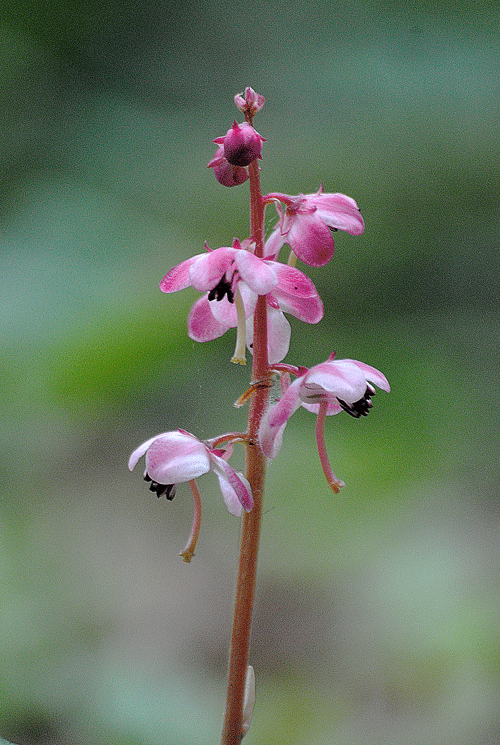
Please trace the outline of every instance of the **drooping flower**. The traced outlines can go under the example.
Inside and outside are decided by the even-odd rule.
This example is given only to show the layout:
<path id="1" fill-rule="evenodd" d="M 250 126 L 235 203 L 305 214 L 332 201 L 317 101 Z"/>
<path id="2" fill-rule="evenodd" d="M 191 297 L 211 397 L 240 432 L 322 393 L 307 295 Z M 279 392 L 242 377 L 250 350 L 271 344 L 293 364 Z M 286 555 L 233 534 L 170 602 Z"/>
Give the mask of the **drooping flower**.
<path id="1" fill-rule="evenodd" d="M 192 481 L 211 470 L 215 472 L 219 480 L 222 494 L 228 511 L 237 516 L 241 515 L 242 508 L 249 512 L 253 506 L 253 499 L 248 481 L 241 473 L 237 473 L 227 462 L 233 447 L 217 448 L 210 449 L 209 445 L 184 430 L 176 430 L 159 434 L 142 443 L 131 455 L 128 464 L 129 469 L 133 470 L 140 458 L 145 455 L 146 467 L 144 477 L 150 484 L 149 488 L 159 496 L 166 495 L 167 499 L 173 499 L 176 484 Z"/>
<path id="2" fill-rule="evenodd" d="M 212 252 L 205 243 L 208 253 L 197 255 L 188 259 L 171 269 L 160 282 L 160 289 L 166 293 L 176 292 L 191 285 L 196 289 L 207 294 L 194 305 L 188 317 L 188 334 L 194 341 L 205 341 L 220 337 L 231 325 L 244 328 L 245 311 L 237 285 L 243 280 L 258 295 L 263 295 L 270 291 L 279 281 L 272 262 L 267 262 L 257 257 L 250 251 L 243 248 L 236 238 L 231 247 L 220 247 Z M 234 323 L 221 325 L 214 314 L 209 313 L 211 302 L 222 304 L 230 309 L 231 318 L 235 315 L 236 319 Z"/>
<path id="3" fill-rule="evenodd" d="M 298 376 L 295 381 L 288 386 L 280 400 L 269 408 L 262 419 L 259 432 L 259 440 L 264 454 L 271 459 L 276 458 L 281 449 L 285 427 L 292 414 L 301 406 L 318 415 L 316 433 L 320 458 L 325 475 L 330 486 L 336 493 L 343 484 L 332 471 L 329 463 L 324 442 L 324 424 L 326 416 L 337 414 L 343 410 L 355 418 L 366 416 L 373 404 L 372 399 L 376 392 L 373 383 L 386 392 L 390 391 L 389 383 L 381 372 L 359 361 L 348 359 L 335 360 L 333 354 L 327 361 L 311 368 L 293 368 L 287 365 L 280 366 L 284 372 L 292 372 Z M 274 369 L 281 371 L 278 364 Z"/>
<path id="4" fill-rule="evenodd" d="M 263 199 L 274 202 L 280 218 L 266 242 L 265 257 L 276 259 L 282 246 L 288 244 L 296 256 L 303 262 L 316 267 L 322 266 L 329 262 L 334 252 L 334 242 L 332 231 L 342 230 L 354 235 L 360 235 L 364 229 L 364 222 L 355 200 L 343 194 L 337 193 L 323 193 L 322 185 L 316 194 L 292 196 L 280 193 L 270 193 Z M 285 204 L 286 212 L 282 209 L 281 204 Z"/>
<path id="5" fill-rule="evenodd" d="M 253 330 L 253 317 L 258 295 L 266 295 L 268 306 L 269 330 L 268 349 L 271 363 L 282 361 L 288 350 L 290 335 L 290 327 L 282 312 L 287 312 L 308 323 L 316 323 L 323 317 L 323 305 L 314 284 L 308 277 L 296 268 L 273 261 L 258 258 L 235 239 L 232 247 L 222 247 L 190 258 L 170 270 L 160 283 L 160 289 L 167 293 L 178 291 L 191 285 L 200 291 L 208 293 L 194 303 L 188 317 L 188 334 L 194 341 L 203 342 L 218 338 L 231 328 L 238 328 L 237 344 L 233 361 L 244 365 L 245 345 L 251 346 Z"/>
<path id="6" fill-rule="evenodd" d="M 240 279 L 244 280 L 252 290 L 258 294 L 265 294 L 276 286 L 278 279 L 272 263 L 256 257 L 252 252 L 243 248 L 238 239 L 234 239 L 232 247 L 221 247 L 212 251 L 205 243 L 206 253 L 196 255 L 180 263 L 170 270 L 160 282 L 160 289 L 166 293 L 176 292 L 190 286 L 202 292 L 208 292 L 208 299 L 220 301 L 226 296 L 231 305 L 235 300 L 237 285 Z"/>
<path id="7" fill-rule="evenodd" d="M 201 521 L 201 496 L 195 479 L 211 470 L 217 475 L 222 495 L 228 511 L 233 515 L 240 516 L 243 509 L 248 512 L 253 508 L 253 498 L 248 480 L 240 473 L 231 468 L 227 462 L 233 450 L 232 440 L 225 436 L 215 441 L 203 442 L 183 429 L 160 434 L 141 444 L 131 455 L 128 464 L 129 469 L 133 470 L 141 457 L 145 455 L 146 469 L 143 477 L 150 484 L 149 488 L 159 497 L 164 495 L 171 501 L 174 497 L 177 484 L 188 482 L 192 492 L 194 501 L 194 513 L 192 529 L 187 544 L 180 554 L 186 562 L 190 561 L 194 553 L 199 534 Z M 213 447 L 213 443 L 223 439 L 226 443 L 223 448 Z"/>
<path id="8" fill-rule="evenodd" d="M 237 186 L 243 183 L 249 178 L 249 174 L 246 168 L 233 165 L 229 163 L 225 156 L 224 147 L 221 145 L 218 149 L 213 159 L 209 162 L 207 167 L 214 169 L 214 173 L 219 183 L 227 187 Z"/>
<path id="9" fill-rule="evenodd" d="M 291 333 L 290 325 L 283 313 L 288 313 L 307 323 L 316 324 L 323 316 L 323 304 L 312 281 L 298 269 L 278 262 L 266 261 L 275 273 L 278 279 L 276 286 L 266 294 L 267 308 L 268 343 L 268 357 L 270 364 L 280 362 L 288 352 Z M 220 302 L 216 302 L 208 296 L 199 299 L 193 306 L 188 318 L 189 336 L 198 341 L 207 341 L 220 337 L 231 328 L 237 327 L 238 331 L 236 348 L 233 361 L 244 364 L 245 345 L 251 350 L 253 341 L 253 322 L 258 293 L 245 281 L 241 280 L 238 286 L 242 312 L 226 297 Z"/>

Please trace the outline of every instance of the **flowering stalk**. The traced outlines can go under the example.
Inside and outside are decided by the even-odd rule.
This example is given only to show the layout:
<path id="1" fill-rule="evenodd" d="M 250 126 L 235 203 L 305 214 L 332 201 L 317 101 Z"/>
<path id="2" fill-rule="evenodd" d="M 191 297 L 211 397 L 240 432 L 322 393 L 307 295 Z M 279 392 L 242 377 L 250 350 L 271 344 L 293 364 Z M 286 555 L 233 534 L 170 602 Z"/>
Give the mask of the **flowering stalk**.
<path id="1" fill-rule="evenodd" d="M 242 521 L 240 544 L 240 552 L 229 661 L 227 698 L 221 745 L 239 745 L 245 733 L 243 716 L 245 685 L 248 666 L 250 638 L 255 588 L 264 485 L 266 460 L 258 441 L 258 432 L 261 420 L 267 404 L 270 380 L 270 375 L 267 350 L 267 305 L 265 296 L 259 296 L 254 317 L 252 381 L 257 381 L 249 408 L 245 474 L 252 490 L 254 505 L 252 511 L 245 514 Z M 255 255 L 262 258 L 264 248 L 263 232 L 264 212 L 257 161 L 253 161 L 249 166 L 251 206 L 251 238 L 255 243 Z"/>
<path id="2" fill-rule="evenodd" d="M 187 563 L 193 558 L 200 531 L 202 508 L 197 478 L 211 471 L 217 476 L 223 500 L 230 514 L 241 517 L 240 552 L 230 650 L 227 700 L 221 745 L 239 745 L 250 726 L 255 698 L 255 676 L 248 660 L 267 459 L 278 457 L 289 418 L 301 407 L 317 415 L 316 438 L 321 466 L 331 489 L 337 494 L 345 483 L 336 477 L 329 462 L 324 435 L 326 417 L 343 411 L 357 419 L 368 415 L 377 387 L 388 392 L 389 382 L 379 370 L 352 359 L 336 360 L 334 353 L 324 362 L 309 368 L 282 362 L 289 350 L 291 330 L 285 312 L 309 324 L 317 324 L 323 316 L 323 304 L 312 281 L 295 266 L 298 260 L 317 268 L 329 263 L 335 250 L 332 232 L 339 230 L 358 236 L 365 226 L 355 200 L 343 194 L 323 192 L 322 185 L 316 193 L 291 196 L 278 191 L 262 196 L 259 164 L 264 139 L 253 127 L 253 117 L 264 106 L 264 98 L 250 88 L 235 97 L 235 105 L 246 117 L 240 125 L 235 121 L 224 137 L 213 140 L 219 147 L 209 165 L 219 183 L 230 188 L 250 181 L 250 237 L 213 250 L 205 243 L 205 253 L 192 256 L 171 269 L 160 282 L 160 289 L 168 294 L 191 286 L 203 294 L 194 304 L 188 316 L 188 334 L 194 341 L 205 342 L 218 338 L 231 328 L 237 328 L 236 349 L 231 361 L 244 366 L 248 349 L 253 354 L 251 385 L 236 401 L 238 408 L 249 402 L 247 432 L 231 432 L 203 441 L 182 429 L 165 432 L 142 443 L 128 459 L 131 471 L 143 456 L 146 464 L 144 475 L 151 491 L 172 501 L 179 483 L 188 483 L 193 496 L 194 514 L 190 536 L 181 555 Z M 237 442 L 245 446 L 245 475 L 234 470 L 228 463 Z M 265 206 L 274 204 L 279 218 L 266 241 L 264 235 Z M 268 407 L 269 389 L 277 377 L 283 394 L 272 406 Z M 279 253 L 286 243 L 291 248 L 288 263 L 279 262 Z"/>

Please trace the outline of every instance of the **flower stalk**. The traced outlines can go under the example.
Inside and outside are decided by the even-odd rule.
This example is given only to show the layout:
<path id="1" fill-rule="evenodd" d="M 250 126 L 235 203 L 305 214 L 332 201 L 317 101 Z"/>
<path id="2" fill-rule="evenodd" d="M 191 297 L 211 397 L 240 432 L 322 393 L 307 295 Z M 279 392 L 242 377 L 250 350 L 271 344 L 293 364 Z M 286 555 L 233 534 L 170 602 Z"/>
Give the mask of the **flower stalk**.
<path id="1" fill-rule="evenodd" d="M 244 93 L 235 95 L 235 105 L 246 117 L 240 125 L 235 121 L 225 136 L 214 139 L 219 149 L 209 164 L 218 182 L 227 188 L 250 182 L 250 236 L 243 241 L 235 237 L 232 244 L 212 249 L 205 242 L 205 252 L 192 256 L 170 269 L 160 282 L 161 291 L 168 294 L 191 287 L 202 294 L 191 308 L 187 322 L 189 338 L 202 343 L 218 338 L 231 329 L 237 329 L 233 363 L 245 366 L 247 350 L 253 355 L 250 385 L 234 404 L 237 408 L 249 403 L 246 432 L 229 432 L 204 441 L 182 429 L 164 432 L 143 442 L 130 456 L 129 467 L 132 471 L 142 457 L 145 461 L 144 477 L 153 493 L 172 501 L 180 484 L 188 483 L 193 497 L 194 511 L 191 533 L 180 555 L 188 564 L 194 555 L 200 531 L 202 511 L 201 496 L 196 479 L 212 471 L 218 480 L 221 494 L 229 513 L 241 518 L 240 549 L 229 657 L 227 698 L 221 745 L 239 745 L 249 728 L 255 699 L 255 678 L 249 655 L 267 458 L 272 460 L 279 456 L 288 419 L 301 407 L 316 415 L 316 440 L 321 465 L 330 488 L 336 493 L 345 485 L 332 471 L 325 443 L 325 418 L 344 412 L 356 419 L 368 416 L 377 387 L 389 392 L 389 383 L 381 372 L 361 362 L 348 359 L 337 360 L 334 353 L 326 361 L 309 368 L 283 361 L 289 350 L 291 328 L 285 313 L 311 325 L 323 319 L 324 305 L 311 279 L 295 266 L 298 260 L 312 267 L 323 267 L 334 255 L 333 233 L 339 230 L 358 236 L 364 231 L 364 222 L 355 200 L 341 193 L 325 193 L 322 186 L 313 194 L 288 195 L 277 191 L 262 196 L 259 163 L 264 139 L 253 127 L 253 117 L 264 107 L 265 99 L 248 86 Z M 245 447 L 245 474 L 235 471 L 229 463 L 236 443 Z M 279 219 L 265 241 L 264 228 L 265 207 L 270 204 L 275 206 Z M 269 390 L 278 378 L 282 396 L 269 406 Z M 291 249 L 287 264 L 279 260 L 280 251 L 285 244 Z"/>
<path id="2" fill-rule="evenodd" d="M 344 482 L 337 478 L 332 469 L 329 460 L 326 447 L 324 435 L 324 429 L 328 405 L 327 401 L 323 401 L 320 405 L 316 425 L 316 439 L 321 465 L 328 484 L 334 493 L 338 494 L 341 487 L 345 486 Z"/>
<path id="3" fill-rule="evenodd" d="M 196 546 L 199 536 L 201 525 L 202 509 L 200 492 L 196 480 L 193 479 L 188 482 L 193 496 L 194 510 L 192 527 L 191 532 L 185 547 L 180 553 L 180 555 L 186 563 L 189 563 L 194 555 Z"/>
<path id="4" fill-rule="evenodd" d="M 240 552 L 229 659 L 227 698 L 221 745 L 239 745 L 246 732 L 244 717 L 245 686 L 248 666 L 252 617 L 253 612 L 264 488 L 266 460 L 258 440 L 258 431 L 268 401 L 269 387 L 265 383 L 270 377 L 267 349 L 267 305 L 265 296 L 258 296 L 254 317 L 252 379 L 265 382 L 255 387 L 250 400 L 248 422 L 248 438 L 246 449 L 245 475 L 250 485 L 254 500 L 254 508 L 243 515 L 240 540 Z M 262 257 L 264 244 L 263 237 L 264 208 L 262 198 L 258 166 L 255 161 L 249 165 L 251 205 L 251 237 L 255 244 L 255 256 Z"/>

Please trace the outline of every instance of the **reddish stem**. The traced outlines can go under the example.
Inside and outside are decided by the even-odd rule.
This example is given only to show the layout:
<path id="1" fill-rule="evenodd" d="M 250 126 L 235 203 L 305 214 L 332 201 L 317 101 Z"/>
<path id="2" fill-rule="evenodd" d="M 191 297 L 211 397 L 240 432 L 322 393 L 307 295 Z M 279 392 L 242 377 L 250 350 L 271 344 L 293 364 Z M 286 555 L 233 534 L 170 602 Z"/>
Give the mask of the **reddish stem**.
<path id="1" fill-rule="evenodd" d="M 254 500 L 254 508 L 248 513 L 244 513 L 242 520 L 239 564 L 230 651 L 227 700 L 221 745 L 239 745 L 245 733 L 243 722 L 243 710 L 245 683 L 248 665 L 252 614 L 253 610 L 266 461 L 258 443 L 258 433 L 259 425 L 267 404 L 269 387 L 265 384 L 256 386 L 250 401 L 246 453 L 246 476 L 250 484 Z M 252 380 L 262 382 L 270 380 L 271 376 L 268 360 L 267 343 L 267 304 L 265 296 L 258 296 L 254 317 Z M 251 205 L 251 237 L 255 244 L 255 255 L 262 258 L 264 247 L 263 225 L 264 221 L 264 206 L 261 192 L 258 162 L 254 161 L 249 165 Z"/>

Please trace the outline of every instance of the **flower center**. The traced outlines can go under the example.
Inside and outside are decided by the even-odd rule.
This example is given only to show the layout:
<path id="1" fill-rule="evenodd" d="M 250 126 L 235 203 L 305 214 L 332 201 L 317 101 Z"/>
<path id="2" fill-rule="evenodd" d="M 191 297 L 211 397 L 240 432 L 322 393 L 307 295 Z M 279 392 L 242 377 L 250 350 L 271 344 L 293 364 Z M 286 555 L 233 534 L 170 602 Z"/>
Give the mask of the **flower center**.
<path id="1" fill-rule="evenodd" d="M 175 495 L 176 491 L 176 484 L 161 484 L 151 479 L 151 478 L 147 472 L 144 476 L 144 480 L 150 483 L 149 490 L 156 493 L 158 498 L 165 495 L 167 500 L 172 501 Z"/>
<path id="2" fill-rule="evenodd" d="M 232 284 L 232 279 L 230 282 L 224 275 L 216 286 L 209 292 L 208 297 L 208 301 L 214 300 L 221 301 L 226 295 L 229 303 L 234 303 L 234 294 Z"/>
<path id="3" fill-rule="evenodd" d="M 376 392 L 374 387 L 368 384 L 363 398 L 351 404 L 337 398 L 338 402 L 342 409 L 355 418 L 359 418 L 362 416 L 367 416 L 370 409 L 373 405 L 371 398 Z"/>

